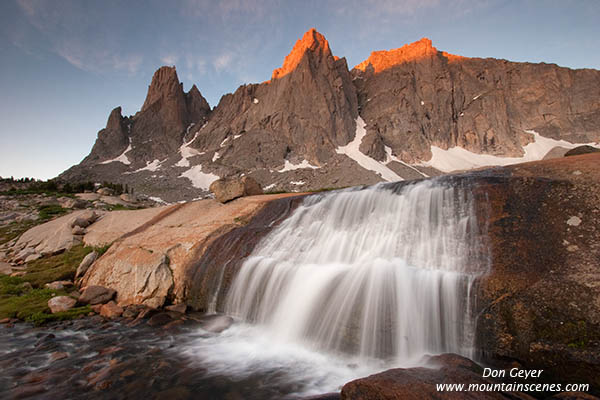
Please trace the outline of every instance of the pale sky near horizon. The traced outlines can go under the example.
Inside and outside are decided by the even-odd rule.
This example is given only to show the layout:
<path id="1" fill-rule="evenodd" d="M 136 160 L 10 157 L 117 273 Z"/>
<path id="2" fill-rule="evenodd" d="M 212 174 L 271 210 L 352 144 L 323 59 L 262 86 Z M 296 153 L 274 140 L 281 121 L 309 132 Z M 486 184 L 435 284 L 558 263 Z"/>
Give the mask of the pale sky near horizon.
<path id="1" fill-rule="evenodd" d="M 350 68 L 367 58 L 371 51 L 395 48 L 427 36 L 439 50 L 470 57 L 491 57 L 519 61 L 555 63 L 570 68 L 600 68 L 600 1 L 596 0 L 513 0 L 343 0 L 337 1 L 233 0 L 225 1 L 201 0 L 149 1 L 133 0 L 2 0 L 0 6 L 0 176 L 51 178 L 80 161 L 89 153 L 99 130 L 104 127 L 113 107 L 122 106 L 124 115 L 134 114 L 142 106 L 153 72 L 162 65 L 175 65 L 185 90 L 196 84 L 213 108 L 221 96 L 234 91 L 242 84 L 261 82 L 270 78 L 272 70 L 280 66 L 294 44 L 309 28 L 314 27 L 328 39 L 334 55 L 347 58 Z"/>

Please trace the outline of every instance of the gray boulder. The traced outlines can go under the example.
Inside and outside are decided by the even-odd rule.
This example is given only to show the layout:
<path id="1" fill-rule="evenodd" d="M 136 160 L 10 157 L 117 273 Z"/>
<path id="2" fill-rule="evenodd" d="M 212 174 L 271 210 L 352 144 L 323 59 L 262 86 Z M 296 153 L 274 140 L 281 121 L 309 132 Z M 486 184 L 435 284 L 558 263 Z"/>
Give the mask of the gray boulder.
<path id="1" fill-rule="evenodd" d="M 213 182 L 210 186 L 210 191 L 214 194 L 217 201 L 224 203 L 240 197 L 263 194 L 263 190 L 257 182 L 253 178 L 245 176 L 241 178 L 223 178 Z"/>
<path id="2" fill-rule="evenodd" d="M 84 275 L 92 264 L 94 263 L 98 256 L 98 254 L 95 250 L 84 257 L 77 269 L 76 273 L 75 278 L 76 279 Z"/>
<path id="3" fill-rule="evenodd" d="M 74 307 L 77 301 L 73 298 L 68 296 L 57 296 L 48 300 L 48 306 L 53 314 L 59 312 L 66 311 Z"/>
<path id="4" fill-rule="evenodd" d="M 107 303 L 114 298 L 116 291 L 112 289 L 101 286 L 87 286 L 83 291 L 79 298 L 79 302 L 92 305 Z"/>
<path id="5" fill-rule="evenodd" d="M 582 145 L 584 146 L 579 146 L 570 150 L 565 153 L 564 157 L 593 153 L 600 152 L 600 149 L 592 146 L 586 145 Z"/>
<path id="6" fill-rule="evenodd" d="M 10 275 L 12 272 L 12 265 L 5 262 L 0 262 L 0 274 L 6 275 Z"/>

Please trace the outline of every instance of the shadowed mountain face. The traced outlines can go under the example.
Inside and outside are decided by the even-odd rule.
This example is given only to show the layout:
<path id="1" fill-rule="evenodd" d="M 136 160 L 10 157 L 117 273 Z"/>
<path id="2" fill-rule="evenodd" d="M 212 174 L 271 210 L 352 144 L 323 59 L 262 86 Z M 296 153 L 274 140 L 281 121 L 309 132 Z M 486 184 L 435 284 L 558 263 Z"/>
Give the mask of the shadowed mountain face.
<path id="1" fill-rule="evenodd" d="M 82 162 L 63 173 L 61 179 L 126 182 L 139 192 L 173 201 L 200 197 L 217 177 L 251 175 L 268 190 L 304 190 L 375 183 L 384 180 L 412 179 L 439 173 L 432 159 L 433 150 L 440 152 L 450 149 L 503 157 L 522 157 L 526 152 L 525 146 L 540 137 L 526 131 L 534 131 L 543 137 L 562 141 L 557 146 L 600 141 L 600 70 L 574 70 L 546 64 L 513 63 L 503 60 L 467 58 L 438 51 L 427 38 L 391 51 L 377 51 L 350 72 L 344 58 L 334 57 L 326 38 L 311 28 L 295 45 L 281 67 L 274 70 L 270 81 L 242 86 L 232 94 L 225 94 L 213 111 L 195 86 L 185 93 L 173 67 L 161 67 L 154 75 L 141 111 L 130 117 L 122 117 L 120 107 L 112 111 L 105 129 L 101 130 L 91 153 Z M 486 160 L 487 164 L 504 163 L 503 159 Z"/>

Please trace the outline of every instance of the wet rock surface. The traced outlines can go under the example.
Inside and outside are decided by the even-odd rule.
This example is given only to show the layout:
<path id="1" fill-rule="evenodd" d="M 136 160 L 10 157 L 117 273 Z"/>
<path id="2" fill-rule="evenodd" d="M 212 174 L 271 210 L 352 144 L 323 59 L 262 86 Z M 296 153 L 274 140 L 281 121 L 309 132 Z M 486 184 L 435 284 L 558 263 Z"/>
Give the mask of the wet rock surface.
<path id="1" fill-rule="evenodd" d="M 600 185 L 599 154 L 595 153 L 511 166 L 502 170 L 507 176 L 492 179 L 477 192 L 488 201 L 488 208 L 480 210 L 485 216 L 489 236 L 488 241 L 492 254 L 490 273 L 481 280 L 477 295 L 477 341 L 483 357 L 491 362 L 515 361 L 527 368 L 544 369 L 542 380 L 548 382 L 589 383 L 597 394 L 600 387 L 600 236 Z"/>
<path id="2" fill-rule="evenodd" d="M 454 354 L 445 354 L 431 357 L 428 363 L 430 367 L 408 368 L 401 368 L 393 369 L 347 383 L 342 389 L 341 400 L 387 400 L 404 399 L 408 400 L 435 399 L 512 399 L 533 400 L 534 398 L 526 394 L 517 392 L 473 391 L 460 391 L 441 393 L 437 390 L 436 384 L 478 384 L 497 383 L 498 381 L 482 378 L 483 370 L 480 366 L 468 359 Z"/>
<path id="3" fill-rule="evenodd" d="M 177 326 L 150 327 L 147 320 L 137 321 L 123 318 L 107 320 L 99 316 L 95 316 L 67 322 L 55 323 L 45 327 L 37 328 L 28 324 L 0 325 L 0 398 L 57 399 L 131 399 L 135 398 L 160 399 L 268 399 L 299 398 L 288 395 L 300 389 L 297 383 L 286 383 L 285 376 L 275 370 L 235 377 L 210 373 L 211 366 L 196 362 L 196 354 L 184 354 L 179 349 L 198 337 L 212 338 L 217 334 L 201 330 L 201 324 L 190 318 L 180 318 Z"/>

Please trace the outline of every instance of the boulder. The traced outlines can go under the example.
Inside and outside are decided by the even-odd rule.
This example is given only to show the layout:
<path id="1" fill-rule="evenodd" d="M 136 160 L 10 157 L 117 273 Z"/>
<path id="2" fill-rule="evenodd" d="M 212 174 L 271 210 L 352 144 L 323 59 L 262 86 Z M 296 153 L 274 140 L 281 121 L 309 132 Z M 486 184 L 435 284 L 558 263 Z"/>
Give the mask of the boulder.
<path id="1" fill-rule="evenodd" d="M 526 394 L 518 392 L 472 391 L 448 391 L 441 395 L 437 388 L 438 384 L 486 384 L 498 382 L 482 377 L 484 369 L 467 358 L 454 354 L 442 354 L 442 355 L 430 357 L 426 367 L 392 369 L 347 383 L 342 387 L 341 400 L 407 400 L 446 399 L 450 400 L 475 399 L 512 399 L 533 400 L 534 398 Z"/>
<path id="2" fill-rule="evenodd" d="M 83 276 L 85 273 L 97 258 L 98 257 L 98 253 L 96 251 L 92 251 L 92 252 L 86 255 L 81 262 L 76 271 L 75 278 L 76 279 Z"/>
<path id="3" fill-rule="evenodd" d="M 69 281 L 53 281 L 55 282 L 47 283 L 46 282 L 45 287 L 52 290 L 62 290 L 66 287 L 68 287 L 73 286 L 73 282 Z"/>
<path id="4" fill-rule="evenodd" d="M 124 310 L 122 316 L 126 318 L 135 318 L 148 309 L 148 307 L 142 305 L 132 304 L 124 308 Z"/>
<path id="5" fill-rule="evenodd" d="M 186 291 L 193 279 L 189 275 L 195 267 L 199 256 L 217 237 L 239 227 L 238 220 L 250 220 L 273 200 L 293 196 L 292 194 L 278 194 L 243 198 L 223 205 L 213 200 L 203 200 L 163 207 L 148 221 L 145 214 L 148 210 L 113 212 L 89 228 L 84 242 L 101 226 L 109 230 L 117 227 L 106 237 L 114 237 L 121 229 L 126 227 L 119 216 L 145 215 L 143 219 L 135 220 L 136 224 L 147 220 L 131 232 L 120 236 L 103 255 L 86 272 L 81 282 L 81 286 L 98 285 L 112 288 L 117 291 L 116 301 L 121 305 L 142 304 L 152 308 L 158 308 L 164 305 L 167 298 L 172 303 L 181 303 L 190 304 L 186 300 Z M 97 239 L 102 242 L 103 235 L 98 235 Z M 108 222 L 115 222 L 114 227 Z"/>
<path id="6" fill-rule="evenodd" d="M 36 253 L 35 249 L 31 247 L 27 247 L 19 252 L 14 258 L 15 261 L 22 261 L 26 260 L 29 256 L 36 254 Z"/>
<path id="7" fill-rule="evenodd" d="M 492 180 L 489 185 L 482 184 L 474 190 L 475 197 L 481 199 L 477 203 L 487 208 L 482 210 L 491 262 L 489 272 L 479 281 L 475 295 L 478 304 L 476 338 L 477 346 L 485 351 L 485 361 L 513 360 L 529 369 L 545 369 L 541 379 L 545 383 L 587 383 L 596 391 L 600 390 L 600 277 L 598 270 L 600 255 L 600 208 L 600 153 L 595 153 L 510 166 L 503 169 L 510 177 Z"/>
<path id="8" fill-rule="evenodd" d="M 96 262 L 84 277 L 84 281 L 88 284 L 98 284 L 117 289 L 117 299 L 120 304 L 143 304 L 152 308 L 158 308 L 163 305 L 173 286 L 173 279 L 172 272 L 169 266 L 170 261 L 167 255 L 142 248 L 138 246 L 121 252 L 118 259 L 111 258 L 109 253 L 105 254 L 100 261 L 104 260 L 110 264 L 110 269 L 105 271 L 106 275 L 98 275 L 94 273 L 100 265 Z M 127 275 L 127 279 L 122 278 Z"/>
<path id="9" fill-rule="evenodd" d="M 244 176 L 240 178 L 224 178 L 214 181 L 210 186 L 210 191 L 214 194 L 217 201 L 224 203 L 240 197 L 263 194 L 263 191 L 259 184 L 251 177 Z"/>
<path id="10" fill-rule="evenodd" d="M 126 193 L 124 194 L 122 194 L 118 197 L 122 200 L 129 203 L 135 203 L 137 202 L 137 198 L 135 195 Z"/>
<path id="11" fill-rule="evenodd" d="M 32 254 L 27 257 L 26 257 L 24 261 L 27 263 L 40 259 L 43 256 L 39 255 L 41 254 L 36 253 Z"/>
<path id="12" fill-rule="evenodd" d="M 150 326 L 154 327 L 158 326 L 162 326 L 172 322 L 174 320 L 169 313 L 162 312 L 154 315 L 148 320 L 147 324 Z"/>
<path id="13" fill-rule="evenodd" d="M 6 275 L 10 275 L 12 272 L 12 265 L 5 262 L 0 261 L 0 274 Z"/>
<path id="14" fill-rule="evenodd" d="M 77 227 L 86 228 L 97 220 L 98 216 L 94 211 L 85 211 L 73 219 L 71 226 L 73 227 Z"/>
<path id="15" fill-rule="evenodd" d="M 121 316 L 123 313 L 123 308 L 118 305 L 113 301 L 109 301 L 108 303 L 102 305 L 100 309 L 100 315 L 106 318 L 115 318 Z"/>
<path id="16" fill-rule="evenodd" d="M 95 193 L 79 193 L 75 195 L 78 198 L 85 201 L 90 201 L 92 202 L 97 200 L 101 197 L 99 194 Z"/>
<path id="17" fill-rule="evenodd" d="M 75 235 L 83 235 L 86 233 L 86 229 L 80 226 L 74 226 L 72 229 L 72 234 Z"/>
<path id="18" fill-rule="evenodd" d="M 583 146 L 579 146 L 567 151 L 564 155 L 565 157 L 579 155 L 593 153 L 600 152 L 600 148 L 595 147 L 587 145 L 581 145 Z"/>
<path id="19" fill-rule="evenodd" d="M 112 189 L 103 187 L 97 190 L 96 193 L 102 196 L 111 196 L 115 193 L 114 192 Z"/>
<path id="20" fill-rule="evenodd" d="M 103 246 L 116 240 L 127 233 L 135 230 L 155 218 L 160 214 L 164 212 L 172 206 L 165 206 L 161 207 L 156 207 L 138 210 L 129 210 L 115 211 L 105 214 L 102 219 L 98 220 L 92 225 L 87 228 L 87 232 L 84 238 L 85 244 L 89 246 Z"/>
<path id="21" fill-rule="evenodd" d="M 71 297 L 67 296 L 56 296 L 47 301 L 48 306 L 53 314 L 59 312 L 67 311 L 75 306 L 77 300 Z"/>
<path id="22" fill-rule="evenodd" d="M 83 291 L 79 298 L 79 302 L 86 304 L 94 305 L 99 304 L 106 303 L 111 300 L 112 300 L 116 293 L 116 291 L 112 289 L 101 286 L 94 285 L 92 286 L 87 286 Z"/>
<path id="23" fill-rule="evenodd" d="M 81 221 L 89 221 L 98 217 L 93 211 L 83 210 L 78 210 L 71 213 L 40 225 L 34 227 L 23 233 L 13 247 L 13 250 L 19 252 L 27 248 L 32 248 L 37 254 L 46 255 L 55 254 L 68 249 L 77 244 L 81 243 L 81 238 L 72 234 L 72 230 L 75 220 L 81 217 Z"/>
<path id="24" fill-rule="evenodd" d="M 86 207 L 88 203 L 84 200 L 77 198 L 61 197 L 57 199 L 61 207 L 69 209 L 82 209 Z"/>

